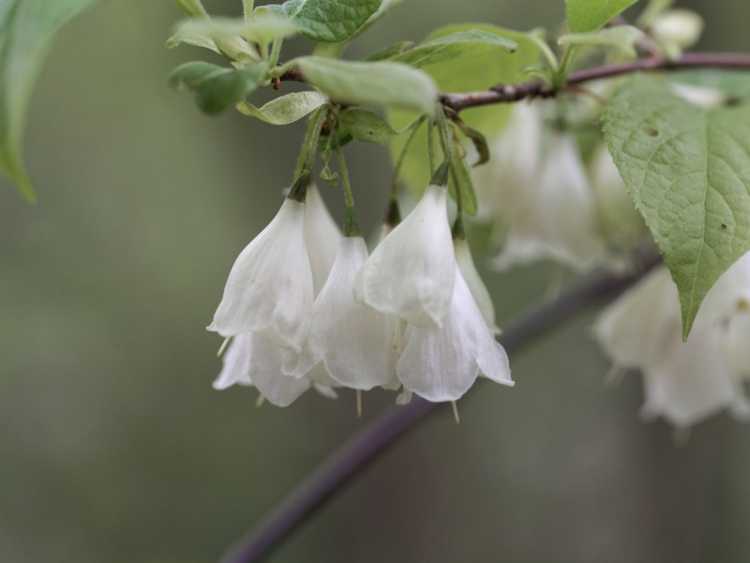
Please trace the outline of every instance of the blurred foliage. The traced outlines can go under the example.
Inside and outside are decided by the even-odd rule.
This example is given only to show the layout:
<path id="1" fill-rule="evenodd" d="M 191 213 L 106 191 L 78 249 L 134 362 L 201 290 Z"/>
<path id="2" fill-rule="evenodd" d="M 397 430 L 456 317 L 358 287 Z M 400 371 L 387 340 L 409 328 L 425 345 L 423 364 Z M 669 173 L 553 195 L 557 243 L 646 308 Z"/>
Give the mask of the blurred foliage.
<path id="1" fill-rule="evenodd" d="M 41 203 L 31 208 L 10 189 L 0 189 L 0 562 L 201 563 L 212 561 L 338 444 L 386 407 L 393 397 L 376 392 L 365 397 L 365 418 L 357 421 L 351 392 L 332 402 L 310 394 L 289 409 L 254 408 L 255 392 L 243 389 L 215 393 L 209 386 L 220 364 L 214 355 L 220 341 L 204 331 L 236 253 L 273 216 L 291 174 L 303 124 L 283 130 L 232 115 L 210 118 L 199 114 L 191 100 L 166 88 L 166 75 L 186 55 L 164 49 L 164 40 L 180 14 L 173 2 L 102 2 L 61 33 L 32 100 L 26 147 Z M 750 494 L 747 428 L 720 417 L 696 428 L 685 447 L 676 447 L 669 427 L 639 422 L 640 387 L 637 377 L 627 377 L 618 388 L 603 386 L 607 365 L 589 339 L 589 318 L 585 318 L 514 359 L 515 390 L 485 386 L 460 403 L 462 423 L 455 426 L 449 408 L 443 409 L 385 454 L 271 559 L 280 562 L 362 563 L 415 561 L 612 562 L 745 562 L 750 556 Z M 517 29 L 557 25 L 564 3 L 545 0 L 408 0 L 352 47 L 357 54 L 371 53 L 398 40 L 423 38 L 435 27 L 458 21 L 486 21 Z M 390 169 L 386 149 L 369 143 L 348 147 L 363 226 L 374 230 L 386 200 Z M 559 275 L 553 267 L 541 266 L 503 275 L 485 272 L 502 319 L 511 318 L 545 293 Z M 742 1 L 688 3 L 709 22 L 704 48 L 750 50 L 745 29 L 750 7 Z M 207 1 L 210 11 L 236 16 L 239 1 Z M 340 217 L 339 194 L 326 188 L 323 194 Z M 308 44 L 298 39 L 290 50 L 302 53 Z"/>

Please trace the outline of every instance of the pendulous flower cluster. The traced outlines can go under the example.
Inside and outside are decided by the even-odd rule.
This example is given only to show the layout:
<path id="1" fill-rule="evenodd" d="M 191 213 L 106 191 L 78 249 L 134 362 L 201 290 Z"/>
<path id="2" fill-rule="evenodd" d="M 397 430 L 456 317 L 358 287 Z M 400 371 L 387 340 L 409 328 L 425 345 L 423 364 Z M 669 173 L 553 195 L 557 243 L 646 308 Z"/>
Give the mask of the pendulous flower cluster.
<path id="1" fill-rule="evenodd" d="M 401 223 L 392 226 L 370 256 L 364 239 L 356 233 L 340 234 L 314 185 L 293 189 L 270 224 L 240 253 L 230 272 L 220 305 L 209 328 L 230 340 L 215 387 L 222 390 L 234 384 L 255 386 L 263 398 L 278 406 L 287 406 L 311 387 L 328 396 L 335 396 L 335 388 L 344 387 L 362 391 L 380 387 L 401 391 L 399 403 L 415 394 L 431 401 L 456 401 L 469 389 L 480 374 L 503 385 L 513 385 L 507 355 L 495 338 L 494 312 L 489 295 L 477 273 L 460 228 L 453 238 L 448 218 L 446 186 L 429 185 L 417 206 Z"/>

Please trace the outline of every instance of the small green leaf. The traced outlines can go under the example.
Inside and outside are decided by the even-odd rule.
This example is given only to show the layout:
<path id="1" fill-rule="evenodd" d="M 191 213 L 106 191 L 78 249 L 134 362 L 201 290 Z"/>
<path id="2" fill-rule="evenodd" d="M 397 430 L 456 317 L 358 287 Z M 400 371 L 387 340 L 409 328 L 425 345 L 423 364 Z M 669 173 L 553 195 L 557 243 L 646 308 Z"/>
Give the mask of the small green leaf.
<path id="1" fill-rule="evenodd" d="M 408 109 L 429 114 L 433 114 L 437 97 L 437 89 L 431 78 L 423 72 L 403 64 L 390 62 L 354 62 L 311 56 L 296 59 L 292 62 L 301 72 L 305 79 L 330 97 L 334 101 L 353 104 L 369 104 Z"/>
<path id="2" fill-rule="evenodd" d="M 387 47 L 368 56 L 366 60 L 371 62 L 392 59 L 396 56 L 410 49 L 414 46 L 414 42 L 410 41 L 399 41 Z"/>
<path id="3" fill-rule="evenodd" d="M 257 88 L 267 69 L 266 64 L 247 65 L 240 68 L 227 68 L 200 61 L 183 63 L 173 70 L 169 78 L 170 85 L 178 89 L 187 88 L 195 93 L 197 104 L 202 111 L 208 114 L 217 114 L 240 101 Z"/>
<path id="4" fill-rule="evenodd" d="M 405 63 L 419 68 L 449 60 L 460 56 L 471 57 L 481 56 L 486 50 L 502 49 L 510 53 L 514 52 L 518 46 L 516 42 L 506 37 L 478 29 L 470 29 L 437 37 L 427 41 L 394 56 L 392 60 Z"/>
<path id="5" fill-rule="evenodd" d="M 317 41 L 334 42 L 346 41 L 355 35 L 381 7 L 381 0 L 289 0 L 282 5 L 284 12 L 298 24 L 306 36 Z"/>
<path id="6" fill-rule="evenodd" d="M 613 48 L 625 56 L 631 58 L 637 58 L 636 43 L 644 37 L 643 32 L 633 26 L 621 25 L 593 32 L 575 33 L 563 35 L 558 39 L 558 43 L 562 46 L 580 46 Z"/>
<path id="7" fill-rule="evenodd" d="M 392 136 L 398 133 L 379 115 L 371 111 L 360 108 L 349 108 L 340 113 L 339 120 L 339 126 L 344 133 L 348 133 L 353 139 L 368 142 L 387 144 Z"/>
<path id="8" fill-rule="evenodd" d="M 217 52 L 221 51 L 236 60 L 248 59 L 253 60 L 258 60 L 259 56 L 253 44 L 266 45 L 277 39 L 285 39 L 299 32 L 298 26 L 287 17 L 271 12 L 264 12 L 248 19 L 240 18 L 192 18 L 184 20 L 177 25 L 173 34 L 167 41 L 168 48 L 184 43 L 208 48 Z"/>
<path id="9" fill-rule="evenodd" d="M 598 30 L 629 7 L 635 4 L 638 0 L 566 0 L 566 12 L 568 24 L 570 31 L 574 33 L 580 33 L 594 31 Z"/>
<path id="10" fill-rule="evenodd" d="M 259 108 L 245 101 L 238 102 L 237 109 L 243 114 L 260 120 L 273 125 L 288 125 L 306 116 L 319 107 L 327 103 L 328 99 L 323 95 L 314 91 L 306 91 L 291 93 L 274 99 Z"/>
<path id="11" fill-rule="evenodd" d="M 54 36 L 61 27 L 83 10 L 93 4 L 94 0 L 5 0 L 0 2 L 0 170 L 6 174 L 16 183 L 21 194 L 30 202 L 37 198 L 23 163 L 22 150 L 22 140 L 28 105 L 32 89 Z"/>
<path id="12" fill-rule="evenodd" d="M 735 261 L 750 249 L 750 149 L 750 105 L 744 105 L 707 109 L 693 105 L 673 94 L 667 81 L 657 78 L 638 77 L 625 83 L 611 99 L 604 115 L 604 132 L 610 151 L 632 197 L 661 251 L 679 290 L 684 336 L 688 334 L 704 297 L 722 273 Z"/>

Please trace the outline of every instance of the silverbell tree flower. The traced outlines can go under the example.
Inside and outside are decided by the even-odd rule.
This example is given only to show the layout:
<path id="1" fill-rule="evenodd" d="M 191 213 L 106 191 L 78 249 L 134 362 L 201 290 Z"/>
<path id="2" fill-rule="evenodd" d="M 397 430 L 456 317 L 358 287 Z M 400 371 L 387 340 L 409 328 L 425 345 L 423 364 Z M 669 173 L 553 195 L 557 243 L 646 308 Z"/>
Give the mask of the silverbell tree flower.
<path id="1" fill-rule="evenodd" d="M 455 260 L 453 264 L 454 279 L 453 291 L 448 311 L 440 325 L 425 326 L 407 325 L 404 335 L 404 346 L 396 367 L 397 376 L 405 389 L 433 402 L 456 401 L 467 392 L 480 374 L 498 383 L 513 386 L 508 359 L 504 349 L 496 340 L 476 302 Z"/>
<path id="2" fill-rule="evenodd" d="M 495 138 L 490 147 L 491 159 L 484 165 L 472 169 L 473 180 L 479 203 L 477 217 L 480 221 L 498 221 L 505 224 L 510 224 L 516 215 L 518 205 L 526 199 L 526 193 L 537 177 L 541 159 L 541 151 L 543 131 L 543 121 L 539 103 L 520 103 L 513 107 L 507 124 L 502 133 Z"/>
<path id="3" fill-rule="evenodd" d="M 741 378 L 747 376 L 747 365 L 741 358 L 750 337 L 745 320 L 750 299 L 750 255 L 745 255 L 724 274 L 706 297 L 687 342 L 682 342 L 679 304 L 676 287 L 665 267 L 659 267 L 602 312 L 594 327 L 595 336 L 617 368 L 637 368 L 643 373 L 645 400 L 642 413 L 649 418 L 661 416 L 678 427 L 687 427 L 721 410 L 727 410 L 736 417 L 747 418 L 750 408 L 741 386 Z"/>
<path id="4" fill-rule="evenodd" d="M 266 228 L 244 248 L 232 266 L 221 301 L 209 329 L 226 337 L 253 332 L 264 332 L 272 336 L 282 344 L 296 351 L 300 351 L 308 334 L 310 318 L 314 296 L 313 277 L 305 240 L 305 203 L 288 197 L 284 201 L 279 211 Z"/>
<path id="5" fill-rule="evenodd" d="M 368 256 L 367 245 L 361 236 L 341 237 L 337 255 L 329 276 L 314 304 L 310 335 L 302 365 L 302 373 L 306 372 L 309 366 L 322 362 L 331 378 L 339 384 L 355 389 L 368 390 L 374 387 L 387 385 L 393 381 L 398 350 L 398 333 L 399 319 L 379 312 L 355 299 L 354 288 L 355 281 Z"/>
<path id="6" fill-rule="evenodd" d="M 455 261 L 451 234 L 447 214 L 447 190 L 444 186 L 430 185 L 413 211 L 383 239 L 367 260 L 358 279 L 358 294 L 368 305 L 381 312 L 399 317 L 414 325 L 423 326 L 440 325 L 449 308 L 453 291 Z"/>
<path id="7" fill-rule="evenodd" d="M 588 268 L 604 257 L 604 245 L 599 230 L 594 197 L 574 138 L 571 134 L 548 131 L 547 146 L 538 174 L 524 192 L 519 194 L 513 217 L 509 220 L 507 234 L 503 249 L 493 262 L 496 268 L 502 270 L 519 263 L 525 263 L 544 258 L 552 259 L 579 270 Z"/>

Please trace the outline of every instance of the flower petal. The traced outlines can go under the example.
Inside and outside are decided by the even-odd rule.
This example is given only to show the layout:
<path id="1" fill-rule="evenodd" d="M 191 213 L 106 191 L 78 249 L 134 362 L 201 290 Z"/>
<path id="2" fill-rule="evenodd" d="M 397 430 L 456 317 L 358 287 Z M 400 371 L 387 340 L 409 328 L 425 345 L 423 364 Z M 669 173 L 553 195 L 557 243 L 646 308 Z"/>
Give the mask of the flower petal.
<path id="1" fill-rule="evenodd" d="M 454 242 L 455 256 L 463 277 L 467 284 L 488 326 L 495 333 L 500 333 L 499 328 L 495 325 L 496 315 L 494 305 L 491 297 L 477 270 L 467 241 L 462 238 L 456 238 Z"/>
<path id="2" fill-rule="evenodd" d="M 338 253 L 329 277 L 315 303 L 309 344 L 314 357 L 322 358 L 331 377 L 340 384 L 356 389 L 368 390 L 376 386 L 384 385 L 393 379 L 394 364 L 392 342 L 392 336 L 395 330 L 395 320 L 354 300 L 353 281 L 367 259 L 366 242 L 360 237 L 346 237 L 341 239 Z"/>
<path id="3" fill-rule="evenodd" d="M 289 406 L 293 402 L 309 388 L 311 384 L 308 378 L 299 379 L 285 375 L 282 371 L 282 364 L 284 357 L 284 350 L 277 340 L 266 333 L 258 332 L 251 334 L 251 345 L 252 353 L 250 359 L 250 372 L 253 383 L 267 400 L 276 406 L 283 407 Z"/>
<path id="4" fill-rule="evenodd" d="M 381 312 L 401 317 L 413 325 L 424 326 L 439 325 L 448 311 L 453 290 L 455 261 L 451 236 L 447 218 L 447 191 L 444 187 L 430 186 L 415 209 L 379 244 L 364 266 L 361 278 L 361 294 L 366 303 Z"/>
<path id="5" fill-rule="evenodd" d="M 313 282 L 304 236 L 304 204 L 286 199 L 274 219 L 239 255 L 230 272 L 224 291 L 223 297 L 209 329 L 217 332 L 226 337 L 248 332 L 269 330 L 283 343 L 297 350 L 301 348 L 307 334 L 313 298 Z"/>
<path id="6" fill-rule="evenodd" d="M 251 352 L 249 335 L 243 334 L 234 337 L 223 357 L 223 366 L 221 372 L 212 384 L 214 389 L 219 390 L 223 390 L 235 384 L 244 385 L 252 385 L 250 374 L 250 356 Z"/>
<path id="7" fill-rule="evenodd" d="M 455 266 L 455 281 L 451 307 L 441 327 L 424 327 L 408 326 L 405 335 L 405 345 L 397 366 L 397 374 L 404 387 L 430 401 L 451 401 L 459 399 L 472 385 L 481 371 L 490 379 L 508 385 L 513 385 L 505 351 L 495 341 L 459 269 Z"/>
<path id="8" fill-rule="evenodd" d="M 340 230 L 331 216 L 316 186 L 312 185 L 307 188 L 305 203 L 305 220 L 304 231 L 313 278 L 315 296 L 319 293 L 325 283 L 333 264 L 338 247 L 339 241 L 342 237 Z"/>

